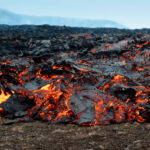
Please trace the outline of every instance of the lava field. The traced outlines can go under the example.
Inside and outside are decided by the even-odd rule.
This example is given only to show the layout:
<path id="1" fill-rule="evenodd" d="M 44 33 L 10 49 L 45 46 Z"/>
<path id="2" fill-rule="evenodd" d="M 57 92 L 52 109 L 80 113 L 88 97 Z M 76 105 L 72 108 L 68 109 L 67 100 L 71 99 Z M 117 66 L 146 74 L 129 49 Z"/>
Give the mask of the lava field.
<path id="1" fill-rule="evenodd" d="M 10 124 L 20 122 L 29 122 L 35 120 L 47 121 L 51 124 L 74 124 L 90 126 L 97 125 L 102 125 L 127 122 L 150 122 L 150 30 L 146 29 L 140 30 L 99 29 L 59 27 L 47 26 L 9 26 L 1 25 L 0 30 L 0 114 L 1 118 L 9 118 L 4 124 Z"/>

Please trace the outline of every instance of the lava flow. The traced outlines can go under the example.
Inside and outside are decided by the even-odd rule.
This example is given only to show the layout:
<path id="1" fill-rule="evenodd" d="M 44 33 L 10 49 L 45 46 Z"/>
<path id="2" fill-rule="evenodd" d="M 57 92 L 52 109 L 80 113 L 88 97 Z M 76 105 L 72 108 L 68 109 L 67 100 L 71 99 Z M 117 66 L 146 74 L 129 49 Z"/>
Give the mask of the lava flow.
<path id="1" fill-rule="evenodd" d="M 9 60 L 4 59 L 0 63 L 0 76 L 1 80 L 0 85 L 0 116 L 12 119 L 17 118 L 21 121 L 36 120 L 36 119 L 50 122 L 51 123 L 73 123 L 83 125 L 89 125 L 117 123 L 134 121 L 141 122 L 150 122 L 150 53 L 148 49 L 150 49 L 150 41 L 143 41 L 143 43 L 137 43 L 133 40 L 127 42 L 119 42 L 129 44 L 124 46 L 124 51 L 120 54 L 115 51 L 113 52 L 111 44 L 105 44 L 106 48 L 104 51 L 99 51 L 95 49 L 90 50 L 88 53 L 91 57 L 85 58 L 81 57 L 77 52 L 65 53 L 59 54 L 53 58 L 38 58 L 38 61 L 31 57 L 9 58 Z"/>

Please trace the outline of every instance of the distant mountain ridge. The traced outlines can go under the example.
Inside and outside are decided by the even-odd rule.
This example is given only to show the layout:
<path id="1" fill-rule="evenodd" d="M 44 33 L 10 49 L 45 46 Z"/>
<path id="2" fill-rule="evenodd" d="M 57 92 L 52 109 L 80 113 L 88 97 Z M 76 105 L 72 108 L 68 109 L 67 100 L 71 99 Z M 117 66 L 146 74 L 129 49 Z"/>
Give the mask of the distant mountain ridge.
<path id="1" fill-rule="evenodd" d="M 26 24 L 31 25 L 40 25 L 44 24 L 53 25 L 63 26 L 80 27 L 89 27 L 93 28 L 98 27 L 107 27 L 123 29 L 123 28 L 127 29 L 128 27 L 125 26 L 114 21 L 108 20 L 97 20 L 79 19 L 70 18 L 56 17 L 47 17 L 43 16 L 43 17 L 23 15 L 14 13 L 3 9 L 0 9 L 0 24 L 15 25 L 22 25 Z"/>

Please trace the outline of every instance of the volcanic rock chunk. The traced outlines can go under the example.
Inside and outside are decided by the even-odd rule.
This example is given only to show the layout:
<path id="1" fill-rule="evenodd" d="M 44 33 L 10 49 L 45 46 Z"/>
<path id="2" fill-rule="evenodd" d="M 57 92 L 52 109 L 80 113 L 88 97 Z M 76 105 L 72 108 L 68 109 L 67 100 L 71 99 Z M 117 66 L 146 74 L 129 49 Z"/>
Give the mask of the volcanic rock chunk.
<path id="1" fill-rule="evenodd" d="M 32 91 L 37 90 L 43 86 L 52 82 L 54 80 L 50 81 L 46 81 L 39 78 L 36 78 L 30 82 L 25 83 L 23 86 L 9 85 L 9 88 L 15 91 L 16 92 L 20 89 L 24 89 L 26 91 Z"/>
<path id="2" fill-rule="evenodd" d="M 78 95 L 72 95 L 70 100 L 69 103 L 70 107 L 74 113 L 79 119 L 77 120 L 77 124 L 82 125 L 80 124 L 89 123 L 94 123 L 95 115 L 95 109 L 94 102 L 93 102 L 89 99 L 85 97 L 81 96 L 77 94 Z"/>
<path id="3" fill-rule="evenodd" d="M 28 114 L 28 111 L 19 111 L 15 113 L 15 117 L 17 118 L 22 117 Z"/>
<path id="4" fill-rule="evenodd" d="M 136 91 L 132 88 L 128 88 L 124 90 L 115 89 L 117 90 L 114 91 L 114 95 L 119 98 L 125 101 L 129 98 L 132 99 L 135 97 L 136 93 Z"/>
<path id="5" fill-rule="evenodd" d="M 20 95 L 17 95 L 16 94 L 12 95 L 5 103 L 0 104 L 0 107 L 4 109 L 6 114 L 8 114 L 4 117 L 12 118 L 25 116 L 28 113 L 24 110 L 26 110 L 30 108 L 34 105 L 34 101 Z"/>
<path id="6" fill-rule="evenodd" d="M 140 105 L 146 109 L 146 112 L 142 113 L 144 112 L 140 112 L 140 114 L 148 121 L 146 122 L 150 122 L 150 102 L 145 103 L 147 104 L 142 104 Z"/>
<path id="7" fill-rule="evenodd" d="M 17 59 L 19 60 L 15 59 L 14 58 L 13 62 L 8 65 L 7 63 L 7 66 L 10 67 L 14 68 L 14 67 L 18 69 L 26 68 L 24 67 L 26 66 L 30 66 L 30 63 L 32 63 L 28 61 L 24 58 L 20 59 L 22 60 Z M 33 62 L 33 61 L 32 60 L 32 62 Z"/>
<path id="8" fill-rule="evenodd" d="M 31 81 L 32 82 L 27 82 L 29 83 L 25 84 L 24 88 L 25 86 L 25 91 L 32 91 L 36 90 L 45 85 L 49 83 L 50 83 L 50 82 L 42 80 L 43 79 L 37 78 L 36 79 Z"/>

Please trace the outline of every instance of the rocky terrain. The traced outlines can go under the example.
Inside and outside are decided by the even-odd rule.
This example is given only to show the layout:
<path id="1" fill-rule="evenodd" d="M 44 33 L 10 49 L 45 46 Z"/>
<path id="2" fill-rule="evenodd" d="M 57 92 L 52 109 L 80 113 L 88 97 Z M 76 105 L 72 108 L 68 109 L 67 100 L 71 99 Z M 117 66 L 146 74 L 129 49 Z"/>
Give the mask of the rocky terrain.
<path id="1" fill-rule="evenodd" d="M 95 48 L 101 51 L 105 43 L 109 43 L 111 44 L 116 43 L 123 40 L 132 40 L 136 39 L 137 41 L 141 37 L 150 33 L 150 29 L 133 30 L 129 30 L 121 29 L 123 30 L 112 28 L 93 28 L 95 29 L 87 28 L 78 28 L 74 27 L 74 28 L 63 26 L 62 27 L 58 26 L 50 26 L 46 25 L 38 26 L 27 26 L 29 25 L 16 26 L 0 25 L 0 54 L 1 56 L 5 55 L 24 56 L 31 56 L 34 52 L 34 57 L 35 55 L 37 56 L 50 55 L 53 53 L 57 53 L 62 51 L 64 52 L 77 51 L 81 51 L 89 50 L 93 48 Z M 36 50 L 36 55 L 35 53 Z"/>

